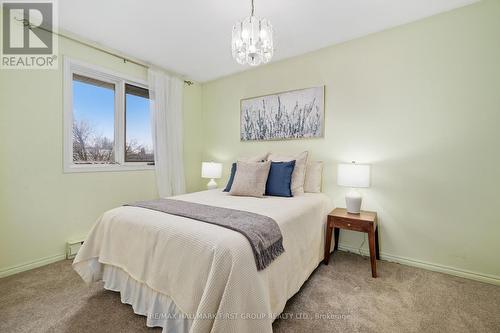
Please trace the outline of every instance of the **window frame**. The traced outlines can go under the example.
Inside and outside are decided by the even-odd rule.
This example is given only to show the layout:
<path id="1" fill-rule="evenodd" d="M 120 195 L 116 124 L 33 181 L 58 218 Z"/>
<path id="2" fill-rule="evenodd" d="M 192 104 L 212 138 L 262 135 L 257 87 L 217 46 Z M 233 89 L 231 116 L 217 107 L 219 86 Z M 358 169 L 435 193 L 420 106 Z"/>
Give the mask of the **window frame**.
<path id="1" fill-rule="evenodd" d="M 89 64 L 65 56 L 64 61 L 63 81 L 64 99 L 64 109 L 63 168 L 65 173 L 84 172 L 121 171 L 148 170 L 153 170 L 155 166 L 148 162 L 125 162 L 125 84 L 128 84 L 148 89 L 148 85 L 146 81 L 131 77 L 102 68 L 98 66 Z M 110 83 L 115 84 L 114 123 L 114 148 L 115 164 L 73 164 L 73 73 Z"/>

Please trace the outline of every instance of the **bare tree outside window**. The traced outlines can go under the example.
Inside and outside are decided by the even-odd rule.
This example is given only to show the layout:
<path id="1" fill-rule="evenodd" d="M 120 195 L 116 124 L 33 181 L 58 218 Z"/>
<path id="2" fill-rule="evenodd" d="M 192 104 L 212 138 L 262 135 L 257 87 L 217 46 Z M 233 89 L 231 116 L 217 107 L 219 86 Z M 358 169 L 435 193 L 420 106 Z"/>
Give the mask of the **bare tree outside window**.
<path id="1" fill-rule="evenodd" d="M 101 134 L 97 134 L 95 129 L 85 120 L 74 121 L 73 126 L 73 162 L 79 164 L 103 163 L 105 164 L 114 163 L 114 141 L 107 137 Z"/>

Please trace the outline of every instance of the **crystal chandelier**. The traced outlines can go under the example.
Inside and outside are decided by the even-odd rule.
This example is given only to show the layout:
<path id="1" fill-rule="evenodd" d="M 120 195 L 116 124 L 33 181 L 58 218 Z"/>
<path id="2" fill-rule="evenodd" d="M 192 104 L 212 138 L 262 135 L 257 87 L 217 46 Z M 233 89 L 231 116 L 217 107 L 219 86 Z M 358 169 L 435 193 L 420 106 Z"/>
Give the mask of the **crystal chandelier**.
<path id="1" fill-rule="evenodd" d="M 233 26 L 232 33 L 232 54 L 237 63 L 242 64 L 248 64 L 252 66 L 257 66 L 263 63 L 269 62 L 273 55 L 273 32 L 271 23 L 266 19 L 259 19 L 254 16 L 254 1 L 251 0 L 251 15 L 242 21 L 238 22 Z"/>

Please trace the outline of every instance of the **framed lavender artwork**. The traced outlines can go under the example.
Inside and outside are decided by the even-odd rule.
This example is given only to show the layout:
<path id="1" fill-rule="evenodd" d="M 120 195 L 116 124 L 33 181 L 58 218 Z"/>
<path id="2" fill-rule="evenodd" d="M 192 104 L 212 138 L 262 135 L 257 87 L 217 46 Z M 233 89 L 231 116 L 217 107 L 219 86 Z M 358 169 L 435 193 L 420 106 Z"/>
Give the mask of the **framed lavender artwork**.
<path id="1" fill-rule="evenodd" d="M 309 88 L 250 98 L 241 100 L 240 107 L 240 137 L 241 141 L 284 140 L 289 139 L 314 138 L 323 137 L 324 133 L 324 86 Z"/>

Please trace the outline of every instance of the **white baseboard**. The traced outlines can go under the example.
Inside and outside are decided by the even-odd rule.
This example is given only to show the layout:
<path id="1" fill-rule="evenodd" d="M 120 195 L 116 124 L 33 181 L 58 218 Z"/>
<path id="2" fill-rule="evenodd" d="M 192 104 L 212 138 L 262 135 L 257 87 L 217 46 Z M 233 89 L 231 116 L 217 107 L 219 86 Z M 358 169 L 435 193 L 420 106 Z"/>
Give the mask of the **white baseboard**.
<path id="1" fill-rule="evenodd" d="M 380 259 L 409 266 L 416 267 L 438 272 L 460 277 L 496 285 L 500 285 L 500 276 L 491 275 L 474 272 L 443 265 L 431 263 L 399 256 L 393 255 L 388 253 L 380 252 Z M 347 252 L 369 256 L 368 250 L 356 248 L 340 243 L 338 249 Z"/>
<path id="2" fill-rule="evenodd" d="M 421 268 L 469 279 L 496 285 L 500 285 L 500 276 L 489 275 L 456 268 L 403 257 L 381 252 L 380 255 L 381 259 L 386 261 L 393 262 L 409 266 Z M 6 277 L 18 273 L 46 265 L 58 261 L 65 259 L 65 254 L 58 254 L 19 265 L 8 267 L 0 270 L 0 278 Z M 339 250 L 367 256 L 370 254 L 366 249 L 359 249 L 340 243 L 339 246 Z"/>
<path id="3" fill-rule="evenodd" d="M 6 277 L 14 274 L 29 270 L 49 264 L 58 261 L 62 260 L 66 258 L 66 254 L 59 254 L 43 258 L 29 262 L 18 265 L 7 267 L 0 270 L 0 278 Z"/>

